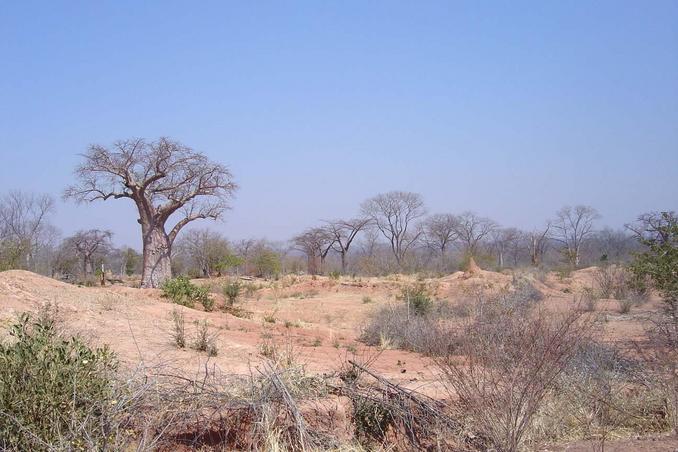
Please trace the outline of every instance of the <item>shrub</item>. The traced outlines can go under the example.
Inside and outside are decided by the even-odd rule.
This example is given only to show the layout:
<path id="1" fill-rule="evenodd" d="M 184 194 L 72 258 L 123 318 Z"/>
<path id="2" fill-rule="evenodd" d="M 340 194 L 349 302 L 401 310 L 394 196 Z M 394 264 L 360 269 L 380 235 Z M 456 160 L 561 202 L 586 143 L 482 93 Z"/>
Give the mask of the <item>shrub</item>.
<path id="1" fill-rule="evenodd" d="M 524 278 L 514 278 L 513 282 L 514 288 L 510 291 L 506 291 L 500 295 L 501 302 L 507 307 L 511 309 L 517 309 L 522 311 L 526 311 L 532 308 L 539 301 L 543 300 L 544 296 L 531 282 Z"/>
<path id="2" fill-rule="evenodd" d="M 246 297 L 251 298 L 253 297 L 255 293 L 258 289 L 257 285 L 254 284 L 250 282 L 247 283 L 242 286 L 243 290 L 244 288 L 245 295 Z"/>
<path id="3" fill-rule="evenodd" d="M 236 282 L 230 282 L 225 285 L 223 289 L 223 293 L 228 302 L 229 306 L 233 306 L 236 301 L 240 295 L 241 290 L 241 286 L 239 282 L 235 281 Z"/>
<path id="4" fill-rule="evenodd" d="M 361 332 L 360 340 L 368 345 L 377 346 L 384 348 L 392 347 L 434 356 L 447 353 L 456 348 L 456 337 L 451 331 L 446 321 L 454 315 L 445 303 L 438 303 L 425 314 L 412 316 L 408 319 L 407 312 L 407 306 L 400 305 L 394 306 L 383 306 L 373 313 L 370 319 Z"/>
<path id="5" fill-rule="evenodd" d="M 365 397 L 357 397 L 352 401 L 353 407 L 353 421 L 358 437 L 364 441 L 369 440 L 381 442 L 383 441 L 389 428 L 394 422 L 393 418 L 387 407 L 382 404 Z"/>
<path id="6" fill-rule="evenodd" d="M 598 298 L 592 288 L 585 287 L 578 299 L 575 295 L 575 303 L 579 309 L 588 312 L 595 312 L 598 301 Z"/>
<path id="7" fill-rule="evenodd" d="M 599 268 L 594 274 L 594 278 L 598 286 L 601 298 L 614 298 L 620 300 L 626 298 L 629 287 L 628 279 L 629 280 L 628 272 L 624 268 L 614 265 L 607 265 Z"/>
<path id="8" fill-rule="evenodd" d="M 163 296 L 170 299 L 175 303 L 184 306 L 193 308 L 196 302 L 200 302 L 207 311 L 212 311 L 214 302 L 210 297 L 208 288 L 195 285 L 185 276 L 180 276 L 166 281 L 162 286 Z"/>
<path id="9" fill-rule="evenodd" d="M 271 313 L 266 313 L 263 317 L 264 321 L 267 323 L 272 323 L 272 324 L 276 323 L 275 311 Z"/>
<path id="10" fill-rule="evenodd" d="M 580 321 L 582 313 L 574 311 L 562 318 L 552 320 L 541 310 L 524 313 L 507 308 L 500 303 L 488 303 L 472 317 L 459 336 L 459 347 L 455 352 L 439 357 L 436 361 L 442 373 L 443 383 L 448 391 L 458 418 L 488 442 L 483 448 L 505 451 L 517 451 L 523 444 L 524 437 L 545 398 L 578 350 L 578 346 L 588 333 L 588 323 Z"/>
<path id="11" fill-rule="evenodd" d="M 606 439 L 612 436 L 613 431 L 623 434 L 630 432 L 643 433 L 665 431 L 669 425 L 667 407 L 660 391 L 653 387 L 651 375 L 642 363 L 626 356 L 612 345 L 593 341 L 583 341 L 559 380 L 557 386 L 549 397 L 540 413 L 532 436 L 537 442 L 582 439 L 597 439 L 600 450 Z"/>
<path id="12" fill-rule="evenodd" d="M 432 305 L 432 300 L 430 296 L 428 286 L 424 283 L 418 283 L 411 286 L 407 286 L 401 289 L 400 299 L 404 301 L 411 309 L 414 314 L 419 316 L 424 315 L 429 311 Z"/>
<path id="13" fill-rule="evenodd" d="M 198 351 L 203 351 L 207 352 L 209 356 L 216 356 L 218 351 L 214 335 L 210 334 L 208 320 L 203 320 L 201 321 L 195 320 L 196 332 L 196 336 L 193 344 L 193 348 Z"/>
<path id="14" fill-rule="evenodd" d="M 618 310 L 620 314 L 625 314 L 629 313 L 631 309 L 634 304 L 633 300 L 629 298 L 618 299 Z"/>
<path id="15" fill-rule="evenodd" d="M 331 280 L 339 280 L 341 276 L 341 273 L 338 271 L 330 271 L 328 275 Z"/>
<path id="16" fill-rule="evenodd" d="M 363 296 L 362 299 L 362 303 L 364 304 L 368 304 L 373 302 L 373 300 L 368 296 Z"/>
<path id="17" fill-rule="evenodd" d="M 173 341 L 178 348 L 183 348 L 186 346 L 185 329 L 185 321 L 183 312 L 179 311 L 175 309 L 172 312 L 173 327 L 172 334 Z"/>
<path id="18" fill-rule="evenodd" d="M 118 366 L 114 356 L 107 348 L 92 349 L 76 337 L 68 339 L 59 336 L 50 322 L 31 323 L 30 317 L 25 314 L 10 329 L 11 341 L 0 345 L 0 417 L 0 445 L 10 450 L 40 450 L 103 449 L 107 443 L 112 420 L 102 412 L 102 408 L 115 402 L 112 375 Z"/>

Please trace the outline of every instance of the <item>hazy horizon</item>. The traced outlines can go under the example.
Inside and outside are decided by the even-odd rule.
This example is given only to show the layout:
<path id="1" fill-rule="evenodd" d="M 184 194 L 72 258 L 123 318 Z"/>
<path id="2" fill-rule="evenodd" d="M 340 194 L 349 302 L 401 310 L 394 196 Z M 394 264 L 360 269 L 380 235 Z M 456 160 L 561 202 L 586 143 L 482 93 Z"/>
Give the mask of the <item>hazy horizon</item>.
<path id="1" fill-rule="evenodd" d="M 126 200 L 79 205 L 59 199 L 89 143 L 108 145 L 120 138 L 169 136 L 230 167 L 240 188 L 224 222 L 200 221 L 193 226 L 217 229 L 230 238 L 261 237 L 282 241 L 323 219 L 354 216 L 363 200 L 383 191 L 404 190 L 423 194 L 429 213 L 473 211 L 505 225 L 528 229 L 541 225 L 563 205 L 590 204 L 601 212 L 600 226 L 620 227 L 644 211 L 678 208 L 678 2 L 602 2 L 598 4 L 434 2 L 418 5 L 402 3 L 277 4 L 255 7 L 248 4 L 206 3 L 195 9 L 180 3 L 7 3 L 0 15 L 0 54 L 5 65 L 0 75 L 0 194 L 12 189 L 51 194 L 59 200 L 53 222 L 65 235 L 86 228 L 111 229 L 117 244 L 141 245 L 134 204 Z"/>

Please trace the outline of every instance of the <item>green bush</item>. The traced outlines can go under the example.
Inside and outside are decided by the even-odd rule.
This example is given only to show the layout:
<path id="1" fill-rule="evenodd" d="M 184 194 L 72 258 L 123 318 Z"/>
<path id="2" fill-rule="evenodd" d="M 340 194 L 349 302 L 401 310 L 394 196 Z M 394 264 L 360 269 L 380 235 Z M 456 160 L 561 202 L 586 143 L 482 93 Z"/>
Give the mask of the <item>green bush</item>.
<path id="1" fill-rule="evenodd" d="M 402 288 L 400 297 L 405 303 L 409 305 L 415 315 L 425 315 L 431 309 L 432 303 L 428 288 L 425 283 L 418 283 L 414 285 Z"/>
<path id="2" fill-rule="evenodd" d="M 52 322 L 45 319 L 32 324 L 28 314 L 23 314 L 17 323 L 10 328 L 10 340 L 0 345 L 0 427 L 0 440 L 3 450 L 71 450 L 104 449 L 110 435 L 109 407 L 115 403 L 112 378 L 117 366 L 114 355 L 106 348 L 91 349 L 77 337 L 66 339 L 57 334 Z"/>
<path id="3" fill-rule="evenodd" d="M 223 287 L 223 291 L 224 297 L 228 300 L 228 304 L 232 307 L 240 295 L 241 290 L 241 286 L 239 282 L 235 281 L 236 282 L 229 282 Z"/>
<path id="4" fill-rule="evenodd" d="M 196 302 L 200 302 L 207 311 L 213 311 L 214 301 L 210 298 L 208 288 L 195 285 L 185 276 L 180 276 L 166 281 L 162 286 L 163 296 L 170 299 L 177 304 L 193 308 Z"/>
<path id="5" fill-rule="evenodd" d="M 330 279 L 335 280 L 339 280 L 341 276 L 341 273 L 338 271 L 331 271 L 328 276 L 329 276 Z"/>

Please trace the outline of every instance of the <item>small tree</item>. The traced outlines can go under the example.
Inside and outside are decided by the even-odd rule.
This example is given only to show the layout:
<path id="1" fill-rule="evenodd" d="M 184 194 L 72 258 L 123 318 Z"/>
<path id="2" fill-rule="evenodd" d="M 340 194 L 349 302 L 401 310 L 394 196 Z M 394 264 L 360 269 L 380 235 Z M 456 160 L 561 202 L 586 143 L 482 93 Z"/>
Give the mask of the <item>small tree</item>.
<path id="1" fill-rule="evenodd" d="M 521 237 L 521 233 L 515 228 L 498 228 L 491 232 L 492 246 L 497 254 L 497 263 L 499 268 L 502 269 L 505 263 L 505 257 L 509 250 L 515 247 L 515 243 L 519 241 Z"/>
<path id="2" fill-rule="evenodd" d="M 552 226 L 550 222 L 547 222 L 546 226 L 540 229 L 536 229 L 526 234 L 530 257 L 531 264 L 536 267 L 540 266 L 547 250 L 550 240 L 550 233 Z"/>
<path id="3" fill-rule="evenodd" d="M 556 213 L 556 219 L 553 223 L 554 239 L 563 245 L 563 252 L 571 267 L 575 268 L 579 266 L 582 246 L 587 238 L 596 232 L 593 230 L 594 221 L 600 217 L 597 211 L 592 207 L 588 206 L 578 205 L 573 208 L 569 206 L 564 207 Z"/>
<path id="4" fill-rule="evenodd" d="M 446 252 L 450 244 L 459 238 L 457 227 L 457 218 L 451 214 L 436 214 L 427 218 L 423 223 L 424 239 L 429 248 L 433 249 L 440 254 L 440 260 L 441 270 L 445 268 L 445 264 Z"/>
<path id="5" fill-rule="evenodd" d="M 253 265 L 257 276 L 269 278 L 278 274 L 281 269 L 281 263 L 280 256 L 272 250 L 266 248 L 262 248 L 255 251 L 253 259 Z"/>
<path id="6" fill-rule="evenodd" d="M 0 198 L 0 266 L 7 268 L 22 268 L 36 270 L 35 256 L 41 246 L 48 241 L 48 237 L 53 231 L 49 224 L 49 219 L 54 211 L 54 200 L 48 195 L 36 195 L 19 191 L 12 191 Z"/>
<path id="7" fill-rule="evenodd" d="M 367 226 L 371 221 L 367 218 L 357 218 L 349 220 L 336 220 L 327 222 L 327 230 L 334 239 L 331 245 L 334 250 L 340 254 L 342 273 L 345 274 L 347 270 L 347 254 L 355 238 L 359 232 Z"/>
<path id="8" fill-rule="evenodd" d="M 639 280 L 649 279 L 660 293 L 665 304 L 664 315 L 655 320 L 647 334 L 653 346 L 644 351 L 649 367 L 657 372 L 659 384 L 666 388 L 670 401 L 669 406 L 672 410 L 672 417 L 674 433 L 678 434 L 678 216 L 673 212 L 643 214 L 637 223 L 630 227 L 635 233 L 642 244 L 646 246 L 646 251 L 636 254 L 636 259 L 629 267 Z"/>
<path id="9" fill-rule="evenodd" d="M 481 244 L 492 232 L 499 227 L 493 220 L 479 216 L 472 212 L 464 212 L 456 217 L 455 228 L 460 243 L 465 256 L 469 260 L 467 269 L 471 270 L 475 265 L 474 259 L 477 255 Z"/>
<path id="10" fill-rule="evenodd" d="M 662 213 L 641 217 L 642 226 L 635 229 L 640 242 L 647 247 L 646 251 L 637 254 L 635 260 L 630 267 L 632 271 L 639 279 L 650 278 L 655 287 L 659 290 L 671 315 L 678 321 L 678 218 L 674 212 L 662 212 Z"/>
<path id="11" fill-rule="evenodd" d="M 244 259 L 241 257 L 234 254 L 227 250 L 219 259 L 214 267 L 218 272 L 218 276 L 221 276 L 222 274 L 240 266 L 244 263 Z"/>
<path id="12" fill-rule="evenodd" d="M 189 223 L 199 219 L 219 219 L 228 207 L 228 202 L 237 188 L 228 169 L 222 165 L 212 162 L 204 155 L 178 142 L 165 138 L 152 142 L 141 139 L 132 139 L 115 142 L 112 149 L 93 144 L 83 156 L 84 161 L 76 168 L 75 175 L 78 183 L 66 189 L 64 196 L 80 202 L 126 198 L 135 202 L 139 215 L 138 221 L 141 226 L 143 248 L 142 287 L 158 287 L 172 276 L 171 263 L 172 246 L 179 232 Z M 172 217 L 177 219 L 168 233 L 166 226 Z"/>

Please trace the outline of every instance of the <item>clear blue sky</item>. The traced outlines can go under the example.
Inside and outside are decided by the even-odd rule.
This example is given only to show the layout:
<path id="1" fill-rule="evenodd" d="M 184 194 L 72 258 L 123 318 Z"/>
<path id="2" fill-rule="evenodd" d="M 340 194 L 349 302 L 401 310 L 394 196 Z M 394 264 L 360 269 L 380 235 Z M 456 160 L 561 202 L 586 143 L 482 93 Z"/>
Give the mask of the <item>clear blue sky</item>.
<path id="1" fill-rule="evenodd" d="M 321 219 L 355 214 L 362 200 L 379 192 L 397 189 L 421 192 L 431 212 L 456 212 L 471 209 L 505 224 L 528 228 L 540 224 L 563 204 L 589 203 L 600 210 L 604 224 L 619 226 L 641 212 L 654 209 L 678 209 L 678 1 L 436 2 L 124 2 L 4 2 L 0 10 L 0 193 L 12 188 L 61 194 L 79 157 L 90 143 L 107 144 L 118 138 L 171 136 L 230 166 L 242 188 L 225 223 L 207 224 L 234 238 L 258 235 L 281 240 Z M 55 222 L 67 234 L 78 228 L 100 227 L 113 229 L 119 243 L 139 244 L 133 208 L 122 200 L 87 207 L 60 202 Z"/>

